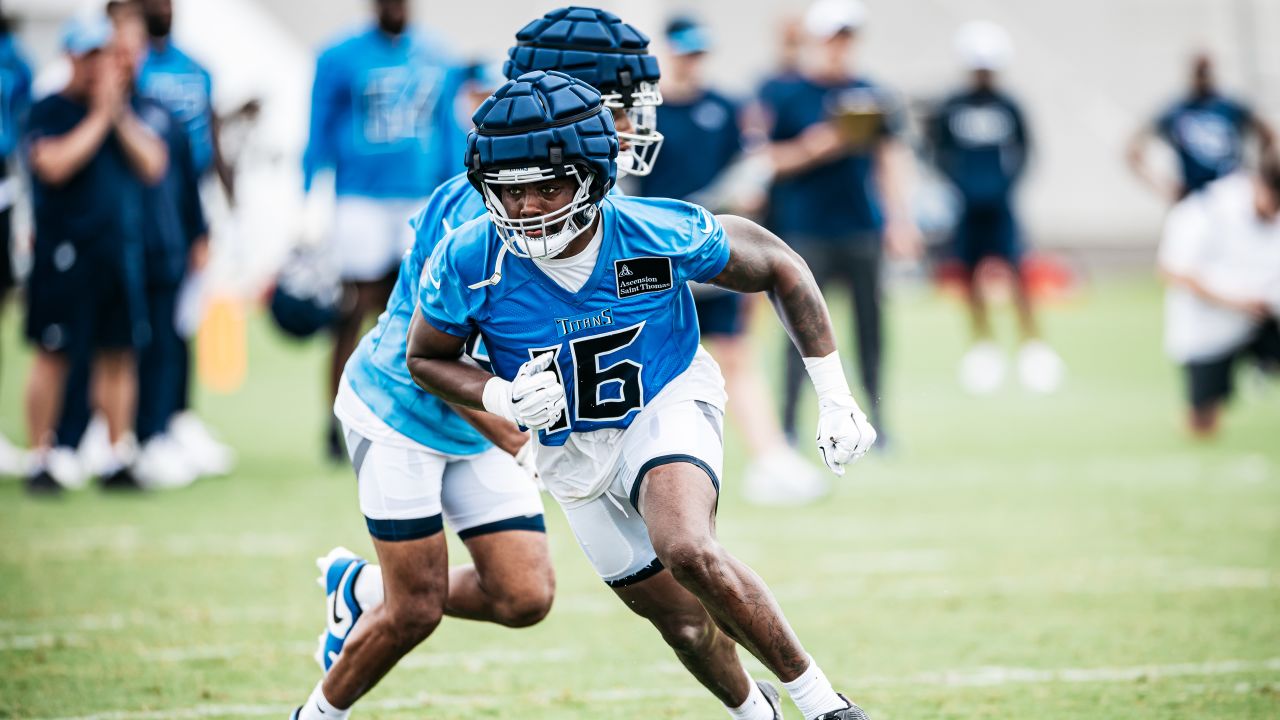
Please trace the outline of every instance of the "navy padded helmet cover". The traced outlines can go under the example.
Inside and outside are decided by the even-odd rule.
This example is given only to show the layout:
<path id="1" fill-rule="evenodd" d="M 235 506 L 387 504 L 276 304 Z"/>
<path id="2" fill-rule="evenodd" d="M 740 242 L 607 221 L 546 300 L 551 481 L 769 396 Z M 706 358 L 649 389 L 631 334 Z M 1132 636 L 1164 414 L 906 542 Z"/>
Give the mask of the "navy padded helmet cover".
<path id="1" fill-rule="evenodd" d="M 504 72 L 509 79 L 536 70 L 556 70 L 581 80 L 605 93 L 622 92 L 642 82 L 658 83 L 660 76 L 658 59 L 648 53 L 649 37 L 611 13 L 602 10 L 575 6 L 552 11 L 525 26 L 516 36 L 517 44 L 510 49 Z"/>

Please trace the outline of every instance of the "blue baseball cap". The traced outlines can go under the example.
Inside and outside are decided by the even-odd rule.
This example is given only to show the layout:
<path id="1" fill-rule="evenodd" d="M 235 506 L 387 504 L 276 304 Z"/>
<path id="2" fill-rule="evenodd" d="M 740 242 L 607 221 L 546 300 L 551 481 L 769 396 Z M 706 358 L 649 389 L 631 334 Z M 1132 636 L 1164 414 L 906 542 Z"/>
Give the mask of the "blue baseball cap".
<path id="1" fill-rule="evenodd" d="M 687 55 L 705 53 L 711 48 L 711 42 L 704 28 L 696 21 L 691 18 L 677 18 L 668 23 L 666 31 L 666 39 L 673 52 L 678 55 Z"/>
<path id="2" fill-rule="evenodd" d="M 64 23 L 62 30 L 62 47 L 66 53 L 78 57 L 103 48 L 111 41 L 113 33 L 111 22 L 105 14 L 93 13 L 76 15 Z"/>

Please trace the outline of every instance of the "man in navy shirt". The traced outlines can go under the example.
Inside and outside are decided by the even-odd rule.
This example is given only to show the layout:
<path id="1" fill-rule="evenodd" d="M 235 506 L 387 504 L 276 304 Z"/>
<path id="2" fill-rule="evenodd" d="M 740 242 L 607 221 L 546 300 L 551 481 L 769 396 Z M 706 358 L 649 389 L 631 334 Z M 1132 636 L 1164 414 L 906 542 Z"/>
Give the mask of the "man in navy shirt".
<path id="1" fill-rule="evenodd" d="M 921 238 L 909 212 L 906 181 L 911 156 L 898 139 L 904 128 L 897 102 L 882 88 L 850 70 L 855 40 L 865 18 L 865 8 L 855 0 L 817 0 L 808 10 L 803 21 L 815 60 L 804 74 L 787 73 L 765 83 L 759 98 L 769 126 L 770 152 L 776 173 L 767 223 L 804 258 L 821 285 L 842 284 L 850 289 L 854 303 L 860 371 L 874 426 L 883 430 L 881 387 L 882 336 L 881 267 L 885 247 L 897 254 L 918 254 Z M 783 427 L 794 440 L 798 394 L 804 372 L 799 356 L 788 350 Z"/>
<path id="2" fill-rule="evenodd" d="M 1024 117 L 1018 103 L 997 87 L 996 74 L 1012 58 L 1012 43 L 1003 28 L 990 22 L 974 21 L 961 26 L 955 42 L 969 76 L 968 86 L 946 98 L 928 125 L 936 167 L 950 181 L 960 198 L 961 208 L 953 236 L 954 253 L 965 268 L 974 344 L 961 363 L 961 380 L 973 392 L 993 392 L 1004 378 L 1004 352 L 994 343 L 986 307 L 975 273 L 980 263 L 989 257 L 1005 262 L 1014 274 L 1014 295 L 1023 342 L 1018 365 L 1020 378 L 1027 388 L 1048 393 L 1058 386 L 1062 367 L 1054 351 L 1039 339 L 1031 303 L 1021 271 L 1022 244 L 1012 196 L 1025 168 L 1030 144 Z"/>
<path id="3" fill-rule="evenodd" d="M 63 45 L 70 58 L 72 75 L 64 89 L 33 106 L 22 144 L 32 175 L 35 239 L 28 291 L 27 337 L 37 347 L 27 388 L 28 429 L 37 456 L 27 487 L 34 492 L 56 492 L 59 487 L 43 464 L 61 406 L 69 358 L 85 347 L 93 352 L 93 399 L 105 416 L 116 457 L 102 483 L 107 488 L 137 487 L 127 464 L 137 386 L 134 349 L 149 340 L 141 282 L 143 187 L 160 182 L 167 171 L 168 153 L 162 140 L 140 118 L 128 96 L 129 78 L 113 44 L 110 22 L 101 14 L 74 17 L 64 30 Z"/>
<path id="4" fill-rule="evenodd" d="M 1198 53 L 1192 59 L 1189 91 L 1185 97 L 1171 105 L 1151 123 L 1141 128 L 1130 144 L 1128 155 L 1129 164 L 1139 179 L 1172 203 L 1239 168 L 1248 135 L 1256 135 L 1263 156 L 1275 157 L 1275 134 L 1272 128 L 1246 104 L 1221 94 L 1217 87 L 1212 59 L 1207 53 Z M 1177 154 L 1181 178 L 1177 181 L 1168 180 L 1148 166 L 1145 151 L 1148 139 L 1153 136 L 1167 143 Z"/>
<path id="5" fill-rule="evenodd" d="M 12 209 L 17 193 L 16 179 L 8 177 L 8 161 L 13 154 L 31 101 L 32 73 L 11 32 L 6 19 L 0 16 L 0 315 L 15 280 L 11 261 L 12 237 Z M 0 434 L 0 474 L 21 474 L 25 462 L 23 455 Z"/>
<path id="6" fill-rule="evenodd" d="M 685 200 L 704 204 L 713 211 L 731 210 L 732 197 L 718 198 L 715 188 L 729 167 L 743 155 L 743 136 L 739 106 L 723 94 L 707 87 L 703 78 L 704 59 L 711 45 L 706 29 L 691 18 L 672 19 L 665 32 L 670 57 L 663 62 L 663 104 L 657 108 L 658 124 L 664 135 L 664 152 L 658 157 L 650 174 L 636 179 L 638 195 Z M 693 286 L 698 325 L 704 342 L 722 368 L 740 430 L 746 434 L 753 458 L 743 481 L 747 500 L 761 504 L 798 504 L 824 495 L 828 485 L 816 469 L 790 448 L 766 400 L 770 394 L 746 336 L 749 297 L 702 284 Z"/>

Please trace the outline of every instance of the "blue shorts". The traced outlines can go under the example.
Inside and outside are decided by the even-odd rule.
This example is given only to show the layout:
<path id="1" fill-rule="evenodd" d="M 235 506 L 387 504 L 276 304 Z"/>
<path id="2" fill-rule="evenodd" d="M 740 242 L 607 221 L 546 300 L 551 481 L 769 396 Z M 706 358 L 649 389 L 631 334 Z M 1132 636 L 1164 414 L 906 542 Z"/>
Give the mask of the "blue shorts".
<path id="1" fill-rule="evenodd" d="M 700 298 L 695 295 L 695 307 L 701 336 L 737 336 L 743 332 L 743 296 L 735 292 L 727 291 Z"/>
<path id="2" fill-rule="evenodd" d="M 149 341 L 149 329 L 144 292 L 141 280 L 141 253 L 134 248 L 132 260 L 104 259 L 68 241 L 53 243 L 36 241 L 32 268 L 27 284 L 26 336 L 32 343 L 49 352 L 72 353 L 111 349 L 137 349 Z"/>
<path id="3" fill-rule="evenodd" d="M 983 259 L 992 258 L 1003 260 L 1016 267 L 1022 260 L 1023 251 L 1018 224 L 1008 203 L 994 206 L 965 207 L 954 230 L 953 243 L 956 258 L 968 268 L 973 270 Z"/>

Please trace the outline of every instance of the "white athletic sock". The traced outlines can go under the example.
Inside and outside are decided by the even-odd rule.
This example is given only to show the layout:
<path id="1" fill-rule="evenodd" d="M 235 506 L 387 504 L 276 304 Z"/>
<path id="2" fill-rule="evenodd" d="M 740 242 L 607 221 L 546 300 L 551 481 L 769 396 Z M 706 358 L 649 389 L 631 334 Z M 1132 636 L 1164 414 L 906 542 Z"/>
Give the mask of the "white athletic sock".
<path id="1" fill-rule="evenodd" d="M 807 669 L 797 678 L 789 682 L 783 682 L 784 687 L 806 720 L 813 720 L 824 713 L 844 708 L 848 705 L 837 695 L 829 681 L 811 656 L 810 663 Z"/>
<path id="2" fill-rule="evenodd" d="M 727 708 L 729 715 L 736 720 L 774 720 L 773 710 L 757 684 L 748 674 L 748 679 L 750 686 L 750 692 L 748 698 L 739 706 L 735 708 Z"/>
<path id="3" fill-rule="evenodd" d="M 351 709 L 338 709 L 328 702 L 322 691 L 323 680 L 315 688 L 299 714 L 299 720 L 346 720 Z"/>
<path id="4" fill-rule="evenodd" d="M 381 568 L 373 564 L 367 564 L 360 572 L 355 581 L 354 595 L 362 610 L 366 612 L 384 603 L 384 588 Z"/>

